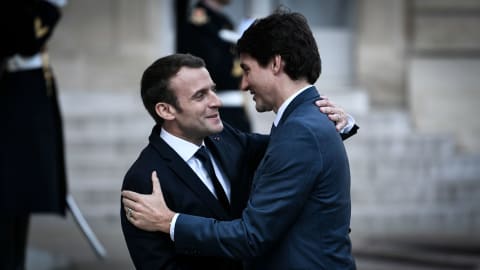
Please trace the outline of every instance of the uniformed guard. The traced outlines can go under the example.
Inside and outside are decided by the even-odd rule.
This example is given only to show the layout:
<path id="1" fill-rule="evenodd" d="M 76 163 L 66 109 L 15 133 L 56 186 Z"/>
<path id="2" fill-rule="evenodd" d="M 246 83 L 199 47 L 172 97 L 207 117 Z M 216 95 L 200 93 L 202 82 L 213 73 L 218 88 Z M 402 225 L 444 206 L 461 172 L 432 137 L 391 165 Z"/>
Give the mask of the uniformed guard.
<path id="1" fill-rule="evenodd" d="M 0 23 L 1 29 L 0 56 L 2 64 L 0 72 L 0 122 L 2 126 L 0 134 L 0 223 L 0 269 L 9 270 L 25 269 L 25 254 L 30 213 L 53 213 L 65 216 L 66 204 L 66 182 L 61 119 L 58 105 L 54 78 L 49 63 L 45 47 L 60 16 L 60 7 L 65 4 L 65 0 L 7 0 L 0 3 Z"/>

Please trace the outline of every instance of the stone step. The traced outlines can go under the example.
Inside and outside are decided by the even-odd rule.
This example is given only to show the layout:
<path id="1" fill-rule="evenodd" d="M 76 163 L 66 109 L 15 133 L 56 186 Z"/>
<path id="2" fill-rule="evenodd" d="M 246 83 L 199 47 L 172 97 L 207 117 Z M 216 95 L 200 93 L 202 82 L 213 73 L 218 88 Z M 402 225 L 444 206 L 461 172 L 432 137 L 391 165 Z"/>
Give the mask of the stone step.
<path id="1" fill-rule="evenodd" d="M 359 130 L 358 134 L 345 142 L 346 148 L 349 154 L 349 158 L 363 158 L 371 159 L 375 161 L 379 158 L 383 160 L 386 158 L 394 160 L 404 158 L 415 158 L 416 160 L 429 159 L 438 160 L 455 154 L 455 142 L 453 138 L 445 135 L 429 135 L 412 133 L 406 134 L 392 134 L 388 135 L 376 134 L 366 134 Z"/>
<path id="2" fill-rule="evenodd" d="M 374 163 L 362 160 L 351 160 L 351 173 L 352 181 L 351 185 L 352 197 L 355 202 L 382 202 L 386 204 L 404 201 L 408 202 L 411 201 L 419 203 L 426 202 L 440 202 L 447 201 L 452 202 L 468 200 L 476 200 L 480 201 L 480 162 L 479 156 L 474 155 L 453 156 L 446 158 L 442 161 L 418 162 L 414 160 L 398 162 L 384 161 L 379 161 Z"/>
<path id="3" fill-rule="evenodd" d="M 480 207 L 480 188 L 479 173 L 473 178 L 465 178 L 447 179 L 443 179 L 437 182 L 434 189 L 435 200 L 441 202 L 456 202 L 461 201 L 472 202 L 476 202 L 478 207 Z"/>
<path id="4" fill-rule="evenodd" d="M 388 137 L 397 135 L 410 134 L 413 129 L 414 129 L 409 115 L 405 111 L 401 110 L 397 110 L 391 109 L 392 110 L 372 109 L 364 113 L 355 114 L 353 113 L 351 114 L 354 118 L 357 124 L 360 128 L 359 130 L 359 134 L 363 134 L 365 136 L 386 136 Z"/>
<path id="5" fill-rule="evenodd" d="M 434 168 L 433 175 L 440 179 L 444 179 L 448 181 L 455 181 L 458 179 L 480 179 L 480 154 L 464 154 L 462 155 L 456 155 L 449 158 L 445 160 L 443 164 L 438 167 Z"/>
<path id="6" fill-rule="evenodd" d="M 352 216 L 351 220 L 352 231 L 359 235 L 395 236 L 398 235 L 417 235 L 421 236 L 436 235 L 449 236 L 478 235 L 477 230 L 480 226 L 480 210 L 478 207 L 478 201 L 461 201 L 463 202 L 448 203 L 448 202 L 432 204 L 412 203 L 405 205 L 407 203 L 389 204 L 380 203 L 368 205 L 359 205 L 354 203 L 352 207 Z"/>
<path id="7" fill-rule="evenodd" d="M 82 212 L 85 216 L 99 218 L 104 217 L 110 219 L 119 217 L 121 194 L 121 184 L 115 189 L 100 189 L 87 191 L 87 192 L 79 190 L 71 190 L 71 193 L 78 205 Z"/>
<path id="8" fill-rule="evenodd" d="M 360 264 L 358 269 L 390 269 L 384 267 L 391 265 L 393 269 L 453 269 L 457 270 L 464 269 L 477 269 L 480 265 L 480 252 L 474 253 L 457 253 L 447 249 L 442 250 L 438 250 L 421 247 L 414 245 L 391 243 L 384 241 L 371 241 L 366 243 L 356 243 L 359 245 L 354 250 L 355 257 L 360 259 Z M 369 268 L 362 268 L 366 262 Z M 380 262 L 380 265 L 375 266 L 375 262 Z"/>
<path id="9" fill-rule="evenodd" d="M 89 117 L 71 117 L 65 119 L 65 124 L 66 138 L 73 142 L 82 141 L 93 141 L 104 142 L 110 139 L 119 140 L 144 138 L 149 135 L 154 123 L 145 112 L 143 115 L 130 115 L 122 113 L 115 115 Z"/>
<path id="10" fill-rule="evenodd" d="M 133 163 L 147 143 L 145 141 L 143 145 L 135 144 L 125 144 L 116 146 L 114 145 L 99 145 L 96 147 L 87 147 L 87 146 L 75 148 L 69 148 L 67 144 L 67 161 L 70 169 L 83 169 L 112 168 L 112 169 L 119 168 L 128 168 Z"/>
<path id="11" fill-rule="evenodd" d="M 374 258 L 358 256 L 356 259 L 356 266 L 358 270 L 460 270 L 466 268 L 461 268 L 443 267 L 439 268 L 438 265 L 425 265 L 421 263 L 403 262 L 404 261 L 393 260 L 382 258 L 374 257 Z"/>
<path id="12" fill-rule="evenodd" d="M 141 99 L 139 92 L 129 92 L 115 91 L 107 89 L 96 89 L 95 91 L 91 91 L 87 93 L 83 91 L 70 91 L 60 92 L 59 96 L 60 102 L 62 105 L 62 114 L 67 118 L 71 116 L 98 117 L 103 115 L 107 115 L 121 113 L 125 114 L 143 112 L 145 111 Z"/>

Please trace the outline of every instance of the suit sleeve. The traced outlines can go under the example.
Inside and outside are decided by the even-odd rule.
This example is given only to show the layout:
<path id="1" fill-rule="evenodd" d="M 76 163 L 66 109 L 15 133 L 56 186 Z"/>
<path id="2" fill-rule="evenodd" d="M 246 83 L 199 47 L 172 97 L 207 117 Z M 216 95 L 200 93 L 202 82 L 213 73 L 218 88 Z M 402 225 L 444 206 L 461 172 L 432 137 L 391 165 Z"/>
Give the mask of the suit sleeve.
<path id="1" fill-rule="evenodd" d="M 131 258 L 137 270 L 148 269 L 156 269 L 175 270 L 182 269 L 177 263 L 173 243 L 170 239 L 169 235 L 155 232 L 150 232 L 138 229 L 128 221 L 122 203 L 120 212 L 122 229 Z M 147 193 L 151 193 L 151 181 L 145 181 L 145 179 L 150 180 L 148 175 L 138 175 L 127 174 L 122 189 L 131 190 L 145 194 Z M 148 186 L 147 182 L 150 182 L 150 186 Z"/>
<path id="2" fill-rule="evenodd" d="M 177 220 L 175 230 L 175 249 L 181 253 L 195 253 L 203 256 L 207 255 L 222 256 L 239 259 L 246 259 L 261 255 L 278 241 L 292 225 L 301 211 L 316 180 L 315 176 L 322 168 L 322 154 L 312 137 L 315 132 L 301 131 L 300 127 L 293 125 L 285 128 L 283 133 L 276 133 L 275 138 L 270 138 L 276 142 L 271 144 L 255 175 L 253 182 L 252 193 L 246 208 L 242 214 L 242 218 L 231 221 L 219 221 L 212 219 L 188 215 L 180 214 Z M 296 158 L 291 158 L 294 153 Z"/>

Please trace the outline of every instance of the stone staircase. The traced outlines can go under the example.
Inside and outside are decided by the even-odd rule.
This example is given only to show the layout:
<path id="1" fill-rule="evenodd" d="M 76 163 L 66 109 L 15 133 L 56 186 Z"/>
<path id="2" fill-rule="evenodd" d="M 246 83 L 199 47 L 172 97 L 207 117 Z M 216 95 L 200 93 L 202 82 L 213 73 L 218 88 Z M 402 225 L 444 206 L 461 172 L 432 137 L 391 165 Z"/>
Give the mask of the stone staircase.
<path id="1" fill-rule="evenodd" d="M 456 151 L 455 141 L 451 136 L 443 134 L 421 134 L 414 132 L 409 123 L 408 116 L 403 112 L 373 110 L 367 114 L 356 118 L 361 128 L 358 136 L 346 142 L 351 165 L 352 183 L 352 228 L 363 235 L 439 235 L 480 236 L 476 229 L 480 227 L 480 155 L 463 154 Z"/>
<path id="2" fill-rule="evenodd" d="M 153 121 L 144 109 L 140 99 L 137 95 L 125 93 L 106 93 L 66 94 L 61 97 L 61 101 L 64 121 L 66 146 L 67 167 L 70 191 L 86 216 L 90 218 L 99 218 L 118 219 L 119 209 L 120 191 L 124 174 L 143 148 L 147 143 Z"/>

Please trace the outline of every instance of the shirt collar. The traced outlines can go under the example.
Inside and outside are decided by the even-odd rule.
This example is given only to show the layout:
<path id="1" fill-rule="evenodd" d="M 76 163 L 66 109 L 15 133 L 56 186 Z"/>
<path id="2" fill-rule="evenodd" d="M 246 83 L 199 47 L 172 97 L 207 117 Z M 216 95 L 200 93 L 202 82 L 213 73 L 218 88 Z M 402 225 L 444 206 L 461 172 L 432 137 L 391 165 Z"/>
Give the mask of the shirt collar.
<path id="1" fill-rule="evenodd" d="M 174 150 L 184 161 L 188 161 L 189 159 L 193 157 L 196 152 L 200 147 L 190 142 L 176 136 L 168 132 L 162 127 L 160 134 L 160 136 L 170 147 L 174 149 Z M 204 145 L 204 143 L 202 140 L 202 145 Z"/>
<path id="2" fill-rule="evenodd" d="M 275 127 L 279 125 L 278 124 L 281 119 L 284 112 L 288 106 L 293 100 L 296 97 L 303 92 L 309 88 L 313 86 L 314 85 L 309 85 L 302 88 L 296 92 L 283 102 L 279 109 L 278 110 L 275 118 L 273 123 Z"/>

